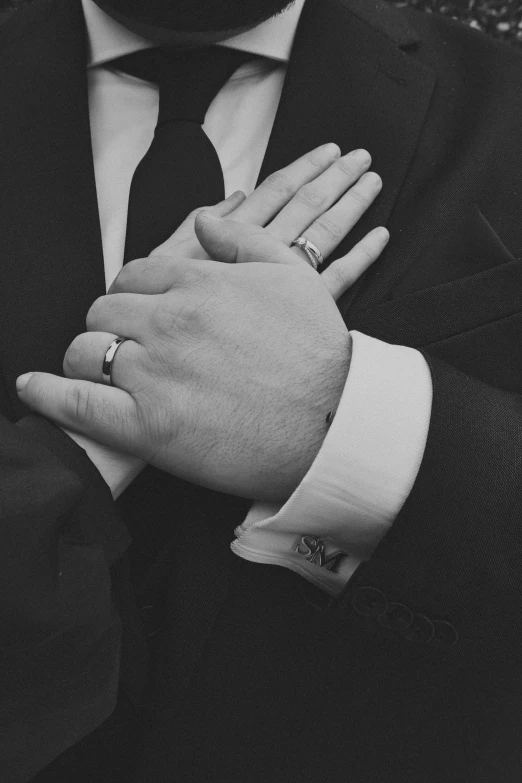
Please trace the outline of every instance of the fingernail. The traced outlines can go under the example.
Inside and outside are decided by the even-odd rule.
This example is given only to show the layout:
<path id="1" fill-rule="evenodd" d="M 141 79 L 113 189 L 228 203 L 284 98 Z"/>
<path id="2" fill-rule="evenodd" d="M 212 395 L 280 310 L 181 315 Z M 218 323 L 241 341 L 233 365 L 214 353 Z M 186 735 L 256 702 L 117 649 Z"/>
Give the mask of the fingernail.
<path id="1" fill-rule="evenodd" d="M 29 372 L 18 377 L 16 381 L 16 389 L 19 394 L 23 392 L 29 380 L 34 374 L 33 372 Z"/>
<path id="2" fill-rule="evenodd" d="M 221 220 L 221 217 L 217 216 L 211 212 L 202 211 L 204 212 L 199 213 L 199 218 L 203 218 L 216 221 Z"/>
<path id="3" fill-rule="evenodd" d="M 371 162 L 371 157 L 367 150 L 363 149 L 357 149 L 350 153 L 349 153 L 352 157 L 356 158 L 362 162 Z"/>
<path id="4" fill-rule="evenodd" d="M 382 187 L 382 180 L 380 176 L 375 172 L 371 171 L 372 172 L 367 172 L 360 178 L 359 182 L 360 184 L 364 182 L 377 187 Z"/>
<path id="5" fill-rule="evenodd" d="M 387 244 L 390 238 L 390 234 L 388 230 L 384 227 L 379 227 L 379 229 L 378 229 L 381 239 L 384 244 Z"/>
<path id="6" fill-rule="evenodd" d="M 328 143 L 323 145 L 321 149 L 331 157 L 336 158 L 340 157 L 341 151 L 338 145 L 334 143 Z"/>

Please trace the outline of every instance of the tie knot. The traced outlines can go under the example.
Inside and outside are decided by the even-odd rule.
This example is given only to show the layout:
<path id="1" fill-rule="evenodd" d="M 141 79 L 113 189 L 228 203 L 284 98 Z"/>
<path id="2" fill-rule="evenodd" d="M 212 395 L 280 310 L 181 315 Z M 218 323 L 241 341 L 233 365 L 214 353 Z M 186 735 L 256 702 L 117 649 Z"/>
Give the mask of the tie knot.
<path id="1" fill-rule="evenodd" d="M 181 51 L 164 46 L 145 49 L 112 61 L 111 66 L 116 69 L 145 80 L 159 84 L 160 91 L 160 107 L 158 121 L 158 126 L 174 121 L 193 121 L 203 124 L 205 115 L 213 99 L 233 73 L 244 63 L 253 58 L 251 54 L 217 46 Z"/>

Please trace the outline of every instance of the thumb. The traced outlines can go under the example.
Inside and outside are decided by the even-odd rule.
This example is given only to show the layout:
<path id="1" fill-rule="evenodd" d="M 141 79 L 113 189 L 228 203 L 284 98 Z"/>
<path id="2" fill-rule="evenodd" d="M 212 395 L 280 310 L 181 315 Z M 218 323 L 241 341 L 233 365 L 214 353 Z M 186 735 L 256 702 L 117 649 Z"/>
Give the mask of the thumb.
<path id="1" fill-rule="evenodd" d="M 226 199 L 211 207 L 198 208 L 192 211 L 176 230 L 168 239 L 153 250 L 150 254 L 151 256 L 164 255 L 168 255 L 173 253 L 185 255 L 192 257 L 194 250 L 195 239 L 194 232 L 194 226 L 197 215 L 202 211 L 208 211 L 216 217 L 224 217 L 236 209 L 246 198 L 245 194 L 241 191 L 236 191 Z"/>
<path id="2" fill-rule="evenodd" d="M 292 265 L 301 264 L 300 260 L 285 244 L 268 233 L 263 227 L 230 220 L 219 219 L 207 212 L 202 212 L 196 217 L 195 230 L 199 241 L 209 256 L 214 260 L 229 263 L 265 262 L 272 263 L 282 263 Z"/>
<path id="3" fill-rule="evenodd" d="M 19 399 L 32 410 L 44 416 L 60 426 L 88 436 L 98 441 L 121 451 L 133 452 L 132 448 L 135 444 L 137 431 L 136 405 L 132 397 L 126 392 L 117 388 L 82 380 L 73 380 L 46 373 L 28 373 L 19 377 L 16 384 Z"/>

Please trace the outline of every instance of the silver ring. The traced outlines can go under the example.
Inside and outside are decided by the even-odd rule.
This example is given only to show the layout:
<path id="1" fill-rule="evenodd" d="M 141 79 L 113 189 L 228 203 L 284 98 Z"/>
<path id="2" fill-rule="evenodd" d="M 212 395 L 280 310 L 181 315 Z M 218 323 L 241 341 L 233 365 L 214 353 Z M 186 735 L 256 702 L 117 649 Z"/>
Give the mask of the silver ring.
<path id="1" fill-rule="evenodd" d="M 107 385 L 113 386 L 112 375 L 112 367 L 115 355 L 118 349 L 126 340 L 126 338 L 117 338 L 112 341 L 107 350 L 104 357 L 102 367 L 102 381 Z"/>
<path id="2" fill-rule="evenodd" d="M 324 257 L 317 247 L 305 237 L 301 235 L 294 240 L 291 244 L 291 246 L 296 246 L 303 250 L 307 256 L 312 266 L 316 272 L 318 268 L 324 261 Z"/>

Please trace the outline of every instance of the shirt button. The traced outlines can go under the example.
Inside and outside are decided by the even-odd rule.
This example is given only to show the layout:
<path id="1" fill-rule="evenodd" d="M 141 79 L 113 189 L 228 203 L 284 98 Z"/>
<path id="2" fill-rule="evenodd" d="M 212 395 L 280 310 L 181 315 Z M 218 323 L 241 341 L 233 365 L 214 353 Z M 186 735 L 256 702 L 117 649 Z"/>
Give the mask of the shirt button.
<path id="1" fill-rule="evenodd" d="M 434 634 L 434 627 L 431 621 L 426 616 L 419 614 L 413 614 L 412 623 L 405 632 L 405 637 L 413 641 L 424 642 L 430 641 Z"/>
<path id="2" fill-rule="evenodd" d="M 438 647 L 449 647 L 454 645 L 458 639 L 458 633 L 455 627 L 450 623 L 443 621 L 433 621 L 434 633 L 431 643 Z"/>
<path id="3" fill-rule="evenodd" d="M 383 627 L 388 629 L 404 631 L 411 626 L 413 619 L 413 614 L 409 608 L 400 603 L 390 602 L 388 606 L 386 613 L 378 617 L 378 623 Z"/>
<path id="4" fill-rule="evenodd" d="M 371 617 L 377 617 L 386 613 L 388 605 L 386 597 L 382 592 L 374 588 L 368 587 L 357 588 L 352 597 L 352 607 L 360 615 Z"/>

